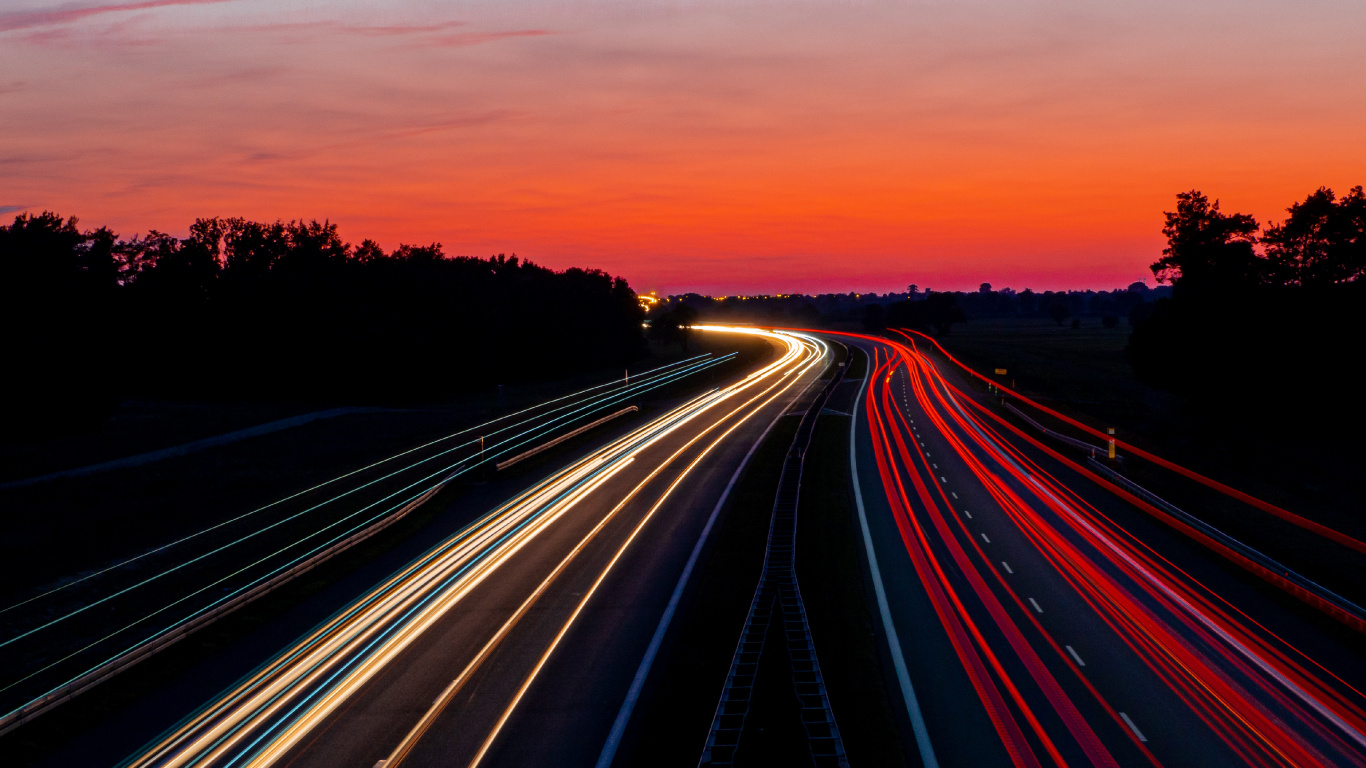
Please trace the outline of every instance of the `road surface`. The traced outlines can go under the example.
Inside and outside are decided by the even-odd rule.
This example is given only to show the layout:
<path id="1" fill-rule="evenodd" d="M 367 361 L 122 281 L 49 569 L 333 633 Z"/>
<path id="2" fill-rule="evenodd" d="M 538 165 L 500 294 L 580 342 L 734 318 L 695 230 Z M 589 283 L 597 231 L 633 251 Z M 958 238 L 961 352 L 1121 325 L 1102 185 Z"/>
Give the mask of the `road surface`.
<path id="1" fill-rule="evenodd" d="M 785 350 L 779 359 L 741 381 L 702 396 L 571 464 L 474 523 L 371 591 L 136 755 L 130 766 L 284 765 L 292 766 L 385 765 L 590 764 L 597 758 L 683 566 L 731 474 L 755 440 L 816 377 L 829 360 L 828 346 L 810 336 L 763 334 Z"/>
<path id="2" fill-rule="evenodd" d="M 951 374 L 913 344 L 839 335 L 869 353 L 871 365 L 850 438 L 872 556 L 877 563 L 903 701 L 908 742 L 925 765 L 1366 765 L 1366 720 L 1363 716 L 1364 643 L 1352 632 L 1304 618 L 1306 609 L 1251 578 L 1101 489 L 1005 427 Z"/>

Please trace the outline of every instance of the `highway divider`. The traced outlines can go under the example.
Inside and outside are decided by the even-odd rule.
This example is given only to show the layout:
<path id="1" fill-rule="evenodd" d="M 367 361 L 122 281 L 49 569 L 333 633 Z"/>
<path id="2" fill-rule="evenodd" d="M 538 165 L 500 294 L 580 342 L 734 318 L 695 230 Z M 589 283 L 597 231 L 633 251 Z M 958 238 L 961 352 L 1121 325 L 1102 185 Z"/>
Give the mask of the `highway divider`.
<path id="1" fill-rule="evenodd" d="M 495 465 L 496 471 L 501 471 L 588 431 L 607 422 L 629 413 L 638 412 L 639 407 L 632 405 L 589 423 L 559 437 L 553 439 L 548 442 L 517 455 Z"/>

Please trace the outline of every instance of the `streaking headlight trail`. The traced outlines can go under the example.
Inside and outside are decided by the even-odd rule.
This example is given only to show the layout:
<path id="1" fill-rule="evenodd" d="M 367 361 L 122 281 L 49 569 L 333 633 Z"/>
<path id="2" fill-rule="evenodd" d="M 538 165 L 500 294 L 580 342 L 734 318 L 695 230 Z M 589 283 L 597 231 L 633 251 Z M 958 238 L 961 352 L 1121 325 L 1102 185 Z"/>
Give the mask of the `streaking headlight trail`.
<path id="1" fill-rule="evenodd" d="M 703 332 L 753 334 L 780 345 L 782 355 L 741 381 L 703 394 L 556 472 L 474 522 L 384 581 L 125 763 L 130 766 L 265 766 L 275 764 L 416 640 L 539 537 L 568 516 L 595 515 L 589 539 L 628 502 L 651 483 L 668 477 L 669 485 L 638 520 L 555 639 L 543 650 L 542 664 L 615 563 L 686 474 L 716 445 L 748 418 L 779 397 L 801 391 L 793 388 L 827 363 L 828 345 L 808 335 L 719 326 L 698 326 Z M 472 759 L 479 761 L 538 670 L 536 665 Z M 393 745 L 399 759 L 422 732 L 419 722 L 408 738 Z M 648 470 L 639 482 L 613 480 L 630 467 L 632 478 L 639 477 L 641 461 Z M 686 463 L 677 459 L 700 444 L 706 446 Z M 532 601 L 545 585 L 525 590 Z M 681 429 L 686 442 L 671 451 Z M 481 651 L 470 664 L 478 664 L 485 654 Z M 710 444 L 698 442 L 711 433 Z M 660 442 L 674 435 L 667 447 Z M 519 618 L 525 605 L 509 621 Z"/>

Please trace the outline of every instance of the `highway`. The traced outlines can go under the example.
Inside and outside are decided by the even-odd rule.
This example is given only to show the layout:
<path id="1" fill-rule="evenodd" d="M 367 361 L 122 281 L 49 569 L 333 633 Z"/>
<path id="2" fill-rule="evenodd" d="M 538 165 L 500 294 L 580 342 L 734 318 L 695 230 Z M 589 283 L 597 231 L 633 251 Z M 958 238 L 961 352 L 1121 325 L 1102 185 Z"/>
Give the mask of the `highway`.
<path id="1" fill-rule="evenodd" d="M 1059 455 L 1011 430 L 988 404 L 911 337 L 899 341 L 842 334 L 833 337 L 864 350 L 871 361 L 849 437 L 862 523 L 890 654 L 909 755 L 924 765 L 1103 766 L 1366 765 L 1366 646 L 1357 630 L 1342 626 L 1087 480 Z"/>
<path id="2" fill-rule="evenodd" d="M 279 766 L 395 765 L 591 764 L 597 759 L 679 575 L 735 469 L 758 438 L 811 385 L 830 360 L 828 344 L 807 334 L 701 327 L 703 332 L 759 334 L 780 348 L 779 357 L 740 381 L 708 392 L 552 473 L 392 575 L 124 762 L 130 766 Z"/>
<path id="3" fill-rule="evenodd" d="M 730 358 L 707 354 L 672 363 L 542 402 L 425 442 L 249 510 L 227 508 L 217 520 L 212 509 L 199 518 L 201 526 L 137 554 L 21 595 L 0 608 L 0 733 L 20 725 L 74 693 L 86 689 L 301 574 L 341 550 L 401 519 L 457 478 L 510 462 L 632 411 L 638 398 L 708 371 Z"/>

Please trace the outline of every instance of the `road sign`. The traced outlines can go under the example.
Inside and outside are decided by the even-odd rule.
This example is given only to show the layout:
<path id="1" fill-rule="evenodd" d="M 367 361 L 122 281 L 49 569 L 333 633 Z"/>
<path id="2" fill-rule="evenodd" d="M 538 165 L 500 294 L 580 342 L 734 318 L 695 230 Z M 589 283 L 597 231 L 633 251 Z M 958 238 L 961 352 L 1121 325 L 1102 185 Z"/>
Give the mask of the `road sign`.
<path id="1" fill-rule="evenodd" d="M 1007 375 L 1007 369 L 1003 368 L 995 368 L 995 375 Z"/>

